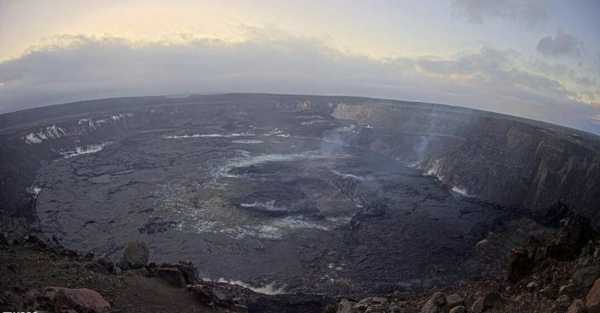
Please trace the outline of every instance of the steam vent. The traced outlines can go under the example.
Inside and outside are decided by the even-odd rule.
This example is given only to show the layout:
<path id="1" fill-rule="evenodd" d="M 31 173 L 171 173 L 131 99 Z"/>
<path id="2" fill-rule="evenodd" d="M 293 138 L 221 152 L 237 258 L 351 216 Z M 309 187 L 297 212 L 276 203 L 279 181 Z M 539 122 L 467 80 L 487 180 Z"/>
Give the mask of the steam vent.
<path id="1" fill-rule="evenodd" d="M 544 239 L 559 233 L 570 216 L 590 223 L 586 231 L 594 234 L 600 225 L 600 138 L 589 133 L 512 116 L 435 104 L 348 97 L 253 94 L 226 94 L 205 96 L 119 98 L 71 103 L 0 115 L 0 204 L 4 242 L 18 246 L 35 241 L 45 248 L 73 252 L 69 262 L 110 264 L 106 280 L 94 287 L 114 305 L 125 302 L 110 284 L 124 272 L 179 282 L 163 268 L 182 270 L 181 260 L 196 272 L 181 283 L 182 291 L 194 281 L 246 290 L 235 296 L 240 299 L 263 299 L 243 304 L 212 299 L 216 292 L 191 290 L 206 296 L 206 310 L 304 312 L 348 309 L 357 312 L 357 301 L 368 296 L 382 296 L 363 303 L 365 309 L 384 300 L 401 308 L 403 300 L 421 310 L 423 306 L 449 302 L 452 297 L 431 299 L 432 290 L 458 290 L 469 312 L 477 300 L 483 309 L 494 303 L 479 292 L 490 286 L 471 285 L 467 282 L 502 281 L 508 275 L 520 282 L 511 289 L 497 288 L 497 296 L 507 302 L 517 285 L 532 294 L 539 294 L 543 281 L 527 277 L 537 267 L 526 265 L 522 272 L 507 265 L 518 247 L 528 247 L 533 236 L 544 246 Z M 584 302 L 591 283 L 565 300 L 568 305 L 579 296 Z M 573 259 L 581 254 L 587 241 L 572 252 L 555 254 Z M 554 309 L 566 311 L 566 307 L 555 306 L 559 284 L 550 298 Z M 292 311 L 293 303 L 313 303 L 302 310 Z M 22 277 L 24 265 L 15 264 L 16 277 Z M 125 276 L 124 284 L 145 290 Z M 273 302 L 259 302 L 274 294 L 280 296 Z M 90 287 L 78 280 L 69 287 Z M 461 283 L 471 287 L 460 292 Z M 97 272 L 81 265 L 82 271 Z M 136 267 L 148 272 L 138 274 Z"/>

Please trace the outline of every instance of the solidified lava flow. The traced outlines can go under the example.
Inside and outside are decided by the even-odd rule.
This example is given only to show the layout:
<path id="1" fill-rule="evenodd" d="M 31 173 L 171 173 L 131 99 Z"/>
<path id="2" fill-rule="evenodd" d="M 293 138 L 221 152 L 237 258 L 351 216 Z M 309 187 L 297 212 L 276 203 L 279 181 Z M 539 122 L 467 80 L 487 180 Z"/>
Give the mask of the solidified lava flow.
<path id="1" fill-rule="evenodd" d="M 133 239 L 148 243 L 154 261 L 192 260 L 204 278 L 243 281 L 255 286 L 272 285 L 282 290 L 332 293 L 370 292 L 443 286 L 463 278 L 485 275 L 487 269 L 473 247 L 487 233 L 507 221 L 520 218 L 520 208 L 543 208 L 560 199 L 576 208 L 597 201 L 598 189 L 571 190 L 553 178 L 597 180 L 599 173 L 589 171 L 597 162 L 598 140 L 578 131 L 491 113 L 437 105 L 358 98 L 235 94 L 178 98 L 153 97 L 91 101 L 8 114 L 6 127 L 0 130 L 3 149 L 2 173 L 17 191 L 1 191 L 7 211 L 22 212 L 24 219 L 67 247 L 117 259 L 124 244 Z M 581 162 L 568 164 L 556 151 L 574 151 Z"/>

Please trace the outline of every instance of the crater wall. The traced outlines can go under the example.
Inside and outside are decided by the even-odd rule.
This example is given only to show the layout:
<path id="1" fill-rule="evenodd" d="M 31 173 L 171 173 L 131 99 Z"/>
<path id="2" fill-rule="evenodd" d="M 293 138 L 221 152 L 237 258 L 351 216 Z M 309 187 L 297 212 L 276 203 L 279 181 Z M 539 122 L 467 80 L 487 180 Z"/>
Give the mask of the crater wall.
<path id="1" fill-rule="evenodd" d="M 427 173 L 437 176 L 442 182 L 465 192 L 470 195 L 502 205 L 537 210 L 541 210 L 561 201 L 596 221 L 600 205 L 600 153 L 598 136 L 555 125 L 499 114 L 438 105 L 425 104 L 365 101 L 361 103 L 339 103 L 332 114 L 336 117 L 374 125 L 389 134 L 366 140 L 370 148 L 388 154 L 392 154 L 418 165 Z"/>
<path id="2" fill-rule="evenodd" d="M 52 160 L 65 157 L 67 152 L 84 152 L 94 145 L 116 142 L 126 142 L 128 136 L 134 133 L 183 128 L 194 123 L 196 115 L 211 114 L 224 119 L 232 112 L 243 112 L 258 119 L 271 120 L 278 118 L 277 112 L 314 112 L 365 126 L 368 130 L 343 139 L 348 144 L 378 152 L 421 168 L 426 173 L 437 176 L 442 182 L 466 194 L 506 206 L 540 210 L 560 200 L 596 221 L 596 227 L 600 226 L 600 220 L 597 216 L 600 209 L 600 141 L 598 136 L 550 124 L 493 113 L 435 104 L 348 97 L 328 97 L 295 95 L 229 94 L 228 95 L 194 96 L 178 98 L 159 97 L 122 98 L 80 102 L 35 109 L 0 115 L 0 207 L 4 225 L 12 223 L 16 218 L 27 221 L 36 220 L 32 210 L 35 202 L 34 180 L 39 169 Z"/>

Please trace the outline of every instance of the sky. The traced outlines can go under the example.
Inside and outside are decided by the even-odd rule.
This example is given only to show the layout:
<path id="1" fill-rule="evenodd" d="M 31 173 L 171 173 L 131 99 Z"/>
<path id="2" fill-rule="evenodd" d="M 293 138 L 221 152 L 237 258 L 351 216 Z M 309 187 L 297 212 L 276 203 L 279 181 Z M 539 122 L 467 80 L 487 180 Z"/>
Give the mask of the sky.
<path id="1" fill-rule="evenodd" d="M 365 96 L 450 104 L 528 117 L 600 133 L 600 0 L 436 0 L 306 1 L 234 0 L 224 1 L 176 0 L 170 1 L 112 0 L 69 1 L 65 0 L 0 0 L 0 113 L 47 105 L 95 98 L 171 94 L 239 92 L 259 92 Z"/>

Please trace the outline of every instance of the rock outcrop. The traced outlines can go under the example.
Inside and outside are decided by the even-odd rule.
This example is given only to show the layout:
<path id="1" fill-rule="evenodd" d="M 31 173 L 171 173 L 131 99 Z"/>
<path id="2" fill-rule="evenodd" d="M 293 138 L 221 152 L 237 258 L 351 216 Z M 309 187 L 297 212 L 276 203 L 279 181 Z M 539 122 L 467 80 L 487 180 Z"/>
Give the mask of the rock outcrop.
<path id="1" fill-rule="evenodd" d="M 586 296 L 585 301 L 585 305 L 589 313 L 599 313 L 600 311 L 600 280 L 596 280 Z"/>
<path id="2" fill-rule="evenodd" d="M 109 313 L 111 310 L 111 305 L 97 291 L 85 288 L 74 289 L 61 287 L 47 287 L 39 289 L 32 289 L 26 292 L 22 299 L 20 306 L 30 311 L 74 312 L 81 313 Z"/>

